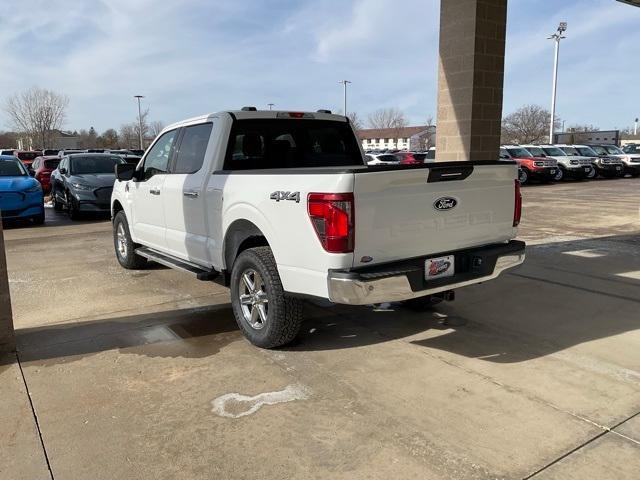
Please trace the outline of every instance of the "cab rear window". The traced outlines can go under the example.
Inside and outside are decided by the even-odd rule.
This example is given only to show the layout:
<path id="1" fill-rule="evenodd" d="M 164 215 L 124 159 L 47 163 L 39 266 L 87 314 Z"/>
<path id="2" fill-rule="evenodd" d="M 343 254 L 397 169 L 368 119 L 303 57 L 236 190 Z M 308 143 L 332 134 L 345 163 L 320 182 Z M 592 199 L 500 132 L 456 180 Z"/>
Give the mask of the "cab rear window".
<path id="1" fill-rule="evenodd" d="M 224 166 L 226 170 L 268 169 L 285 168 L 303 168 L 363 165 L 363 159 L 356 139 L 348 123 L 335 121 L 295 119 L 261 119 L 257 120 L 235 120 L 232 130 Z"/>

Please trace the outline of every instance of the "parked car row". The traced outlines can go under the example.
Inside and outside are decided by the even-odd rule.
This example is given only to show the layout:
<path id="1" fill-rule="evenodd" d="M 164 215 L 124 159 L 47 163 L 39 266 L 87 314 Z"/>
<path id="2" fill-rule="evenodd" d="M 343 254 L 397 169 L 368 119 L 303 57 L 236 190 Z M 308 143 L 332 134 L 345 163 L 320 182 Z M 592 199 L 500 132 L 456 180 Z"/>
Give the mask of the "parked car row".
<path id="1" fill-rule="evenodd" d="M 71 219 L 77 219 L 83 212 L 108 213 L 110 208 L 110 200 L 115 180 L 115 165 L 128 163 L 122 156 L 109 153 L 69 153 L 60 158 L 56 156 L 41 156 L 34 159 L 32 172 L 14 155 L 0 155 L 0 210 L 3 220 L 31 220 L 38 225 L 45 222 L 44 207 L 44 195 L 50 192 L 53 209 L 57 211 L 66 211 Z"/>
<path id="2" fill-rule="evenodd" d="M 640 175 L 640 155 L 627 154 L 614 145 L 569 145 L 565 144 L 547 145 L 503 145 L 500 149 L 500 159 L 516 161 L 519 166 L 520 181 L 524 184 L 533 179 L 544 181 L 558 181 L 568 178 L 579 180 L 599 177 L 608 178 L 622 177 L 628 175 L 635 177 Z"/>
<path id="3" fill-rule="evenodd" d="M 522 185 L 534 180 L 544 183 L 572 178 L 576 180 L 600 178 L 613 178 L 628 175 L 635 177 L 640 175 L 640 145 L 627 145 L 624 151 L 613 145 L 570 145 L 564 144 L 552 145 L 548 144 L 538 145 L 529 144 L 521 145 L 510 144 L 500 146 L 500 160 L 517 162 L 519 169 L 519 178 Z M 410 151 L 386 150 L 367 151 L 365 157 L 368 165 L 406 165 L 427 163 L 435 160 L 435 147 L 431 147 L 428 151 Z"/>

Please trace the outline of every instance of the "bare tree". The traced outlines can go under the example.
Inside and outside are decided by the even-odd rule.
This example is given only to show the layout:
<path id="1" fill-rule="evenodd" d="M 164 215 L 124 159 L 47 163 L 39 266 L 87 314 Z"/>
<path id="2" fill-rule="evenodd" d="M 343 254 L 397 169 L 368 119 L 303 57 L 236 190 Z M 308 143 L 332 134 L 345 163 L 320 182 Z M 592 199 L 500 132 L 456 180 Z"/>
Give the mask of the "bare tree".
<path id="1" fill-rule="evenodd" d="M 153 141 L 160 133 L 164 128 L 165 124 L 161 121 L 156 121 L 158 120 L 150 122 L 149 126 L 150 140 Z"/>
<path id="2" fill-rule="evenodd" d="M 140 137 L 140 131 L 142 128 L 142 133 L 143 143 L 149 137 L 150 127 L 148 121 L 149 113 L 149 109 L 148 107 L 141 111 L 140 118 L 136 118 L 136 120 L 132 124 L 133 127 L 138 139 L 138 144 Z M 141 147 L 144 148 L 144 145 Z"/>
<path id="3" fill-rule="evenodd" d="M 132 148 L 138 145 L 139 141 L 138 130 L 134 124 L 130 123 L 131 124 L 125 124 L 120 127 L 119 137 L 120 139 L 120 145 L 124 148 Z"/>
<path id="4" fill-rule="evenodd" d="M 350 112 L 347 116 L 354 129 L 357 132 L 363 129 L 363 123 L 359 116 L 356 112 Z"/>
<path id="5" fill-rule="evenodd" d="M 407 123 L 402 111 L 396 108 L 383 108 L 376 111 L 368 115 L 368 124 L 370 128 L 380 129 L 391 128 L 404 128 Z"/>
<path id="6" fill-rule="evenodd" d="M 551 115 L 549 111 L 537 105 L 530 104 L 522 107 L 505 117 L 502 121 L 501 143 L 539 143 L 547 141 L 549 132 L 549 127 Z M 562 121 L 557 117 L 555 121 L 556 127 Z"/>
<path id="7" fill-rule="evenodd" d="M 18 134 L 14 132 L 0 132 L 0 147 L 15 147 L 17 144 L 18 138 Z"/>
<path id="8" fill-rule="evenodd" d="M 115 129 L 110 128 L 105 131 L 96 139 L 96 143 L 99 148 L 115 149 L 119 147 L 119 139 L 118 134 Z"/>
<path id="9" fill-rule="evenodd" d="M 15 129 L 20 133 L 30 136 L 34 142 L 39 142 L 42 149 L 48 145 L 54 131 L 60 129 L 64 122 L 69 101 L 68 97 L 49 90 L 33 87 L 21 93 L 10 96 L 5 102 L 4 109 Z"/>

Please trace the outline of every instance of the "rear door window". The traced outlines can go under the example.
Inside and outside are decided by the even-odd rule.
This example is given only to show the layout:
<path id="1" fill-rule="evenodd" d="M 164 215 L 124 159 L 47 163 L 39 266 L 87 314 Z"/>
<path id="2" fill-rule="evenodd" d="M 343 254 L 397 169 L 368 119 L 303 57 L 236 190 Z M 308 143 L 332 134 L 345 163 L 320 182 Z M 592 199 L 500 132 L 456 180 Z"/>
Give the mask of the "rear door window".
<path id="1" fill-rule="evenodd" d="M 225 169 L 234 170 L 285 168 L 302 168 L 363 165 L 363 160 L 358 143 L 349 125 L 345 122 L 303 119 L 262 119 L 258 120 L 236 120 L 233 126 L 225 161 Z"/>
<path id="2" fill-rule="evenodd" d="M 182 174 L 190 174 L 195 173 L 201 169 L 204 162 L 204 156 L 209 140 L 212 128 L 212 123 L 189 126 L 184 128 L 184 133 L 180 142 L 179 150 L 176 153 L 175 167 L 173 173 Z"/>

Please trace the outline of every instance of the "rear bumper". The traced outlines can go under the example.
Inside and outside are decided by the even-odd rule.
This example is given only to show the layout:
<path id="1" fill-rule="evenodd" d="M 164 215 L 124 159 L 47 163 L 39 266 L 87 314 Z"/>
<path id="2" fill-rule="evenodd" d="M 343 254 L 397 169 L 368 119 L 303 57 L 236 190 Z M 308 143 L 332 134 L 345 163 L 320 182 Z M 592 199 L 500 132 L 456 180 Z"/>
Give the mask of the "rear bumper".
<path id="1" fill-rule="evenodd" d="M 373 267 L 349 271 L 341 270 L 330 270 L 328 278 L 329 299 L 334 303 L 356 305 L 361 305 L 406 300 L 462 287 L 496 278 L 503 271 L 521 264 L 525 258 L 525 242 L 513 240 L 507 243 L 451 252 Z M 455 255 L 455 272 L 453 276 L 429 281 L 424 280 L 424 265 L 426 259 L 446 255 Z"/>

